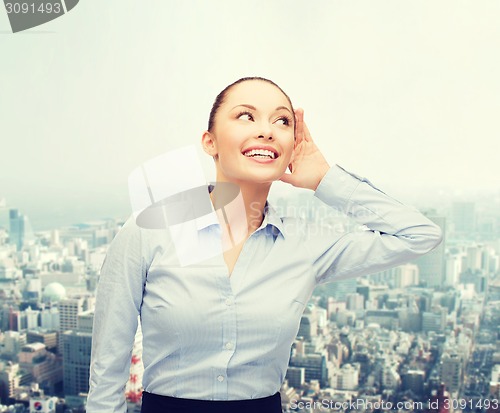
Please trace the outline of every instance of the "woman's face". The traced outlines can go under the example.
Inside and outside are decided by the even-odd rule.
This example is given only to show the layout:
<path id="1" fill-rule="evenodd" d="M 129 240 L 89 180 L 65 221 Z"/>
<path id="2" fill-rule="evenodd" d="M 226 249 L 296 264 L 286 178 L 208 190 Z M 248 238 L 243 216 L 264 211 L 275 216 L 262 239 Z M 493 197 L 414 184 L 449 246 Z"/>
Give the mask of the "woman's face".
<path id="1" fill-rule="evenodd" d="M 223 104 L 218 108 L 212 133 L 206 132 L 203 137 L 204 148 L 211 155 L 216 157 L 217 180 L 222 181 L 240 182 L 269 183 L 279 179 L 283 174 L 290 162 L 294 146 L 294 114 L 286 96 L 275 86 L 266 82 L 258 80 L 252 80 L 237 84 L 230 89 Z"/>

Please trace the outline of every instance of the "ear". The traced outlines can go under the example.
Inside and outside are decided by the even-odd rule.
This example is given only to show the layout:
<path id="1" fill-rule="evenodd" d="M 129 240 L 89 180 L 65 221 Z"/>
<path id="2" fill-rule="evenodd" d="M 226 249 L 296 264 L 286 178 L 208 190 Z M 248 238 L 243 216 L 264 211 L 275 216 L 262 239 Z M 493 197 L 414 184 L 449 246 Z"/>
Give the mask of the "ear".
<path id="1" fill-rule="evenodd" d="M 202 140 L 201 141 L 204 151 L 211 156 L 214 157 L 218 154 L 216 141 L 212 133 L 208 131 L 205 131 L 202 136 Z"/>

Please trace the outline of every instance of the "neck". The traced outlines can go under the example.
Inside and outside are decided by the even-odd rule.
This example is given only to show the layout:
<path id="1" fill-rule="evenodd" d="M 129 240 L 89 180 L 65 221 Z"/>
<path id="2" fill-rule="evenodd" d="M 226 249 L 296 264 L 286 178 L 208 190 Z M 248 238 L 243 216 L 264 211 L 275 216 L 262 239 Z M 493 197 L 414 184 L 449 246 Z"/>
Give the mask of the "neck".
<path id="1" fill-rule="evenodd" d="M 239 190 L 239 195 L 235 200 L 225 207 L 223 213 L 219 214 L 219 219 L 223 228 L 226 228 L 230 236 L 237 245 L 240 241 L 244 241 L 250 235 L 260 226 L 263 220 L 265 207 L 271 183 L 259 184 L 244 182 L 232 182 Z M 212 202 L 217 209 L 218 201 L 223 195 L 214 190 L 211 195 Z M 219 180 L 216 182 L 228 182 Z"/>

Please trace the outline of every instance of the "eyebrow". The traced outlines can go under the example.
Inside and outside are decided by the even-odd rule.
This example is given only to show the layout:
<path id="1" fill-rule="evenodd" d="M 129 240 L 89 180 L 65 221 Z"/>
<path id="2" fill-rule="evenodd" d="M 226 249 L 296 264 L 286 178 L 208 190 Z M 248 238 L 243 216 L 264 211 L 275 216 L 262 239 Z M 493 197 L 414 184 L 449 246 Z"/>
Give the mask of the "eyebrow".
<path id="1" fill-rule="evenodd" d="M 253 106 L 249 104 L 241 104 L 237 105 L 230 110 L 232 110 L 240 106 L 246 107 L 250 109 L 255 111 L 257 110 L 256 107 Z M 285 106 L 279 106 L 274 110 L 277 111 L 283 109 L 284 109 L 286 110 L 292 114 L 291 110 Z"/>

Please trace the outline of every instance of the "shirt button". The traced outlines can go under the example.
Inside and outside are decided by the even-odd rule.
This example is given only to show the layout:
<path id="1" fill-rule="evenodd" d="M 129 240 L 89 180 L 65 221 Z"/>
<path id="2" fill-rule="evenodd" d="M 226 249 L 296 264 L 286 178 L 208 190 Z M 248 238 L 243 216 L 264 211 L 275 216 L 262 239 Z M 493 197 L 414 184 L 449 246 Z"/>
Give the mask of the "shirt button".
<path id="1" fill-rule="evenodd" d="M 217 377 L 218 382 L 219 381 L 220 382 L 224 381 L 224 376 L 220 375 Z"/>
<path id="2" fill-rule="evenodd" d="M 225 303 L 227 306 L 231 306 L 233 303 L 233 299 L 231 298 L 227 298 L 225 299 Z"/>
<path id="3" fill-rule="evenodd" d="M 225 346 L 226 349 L 231 350 L 233 347 L 233 343 L 231 342 L 227 342 Z"/>

